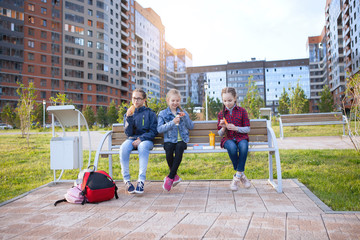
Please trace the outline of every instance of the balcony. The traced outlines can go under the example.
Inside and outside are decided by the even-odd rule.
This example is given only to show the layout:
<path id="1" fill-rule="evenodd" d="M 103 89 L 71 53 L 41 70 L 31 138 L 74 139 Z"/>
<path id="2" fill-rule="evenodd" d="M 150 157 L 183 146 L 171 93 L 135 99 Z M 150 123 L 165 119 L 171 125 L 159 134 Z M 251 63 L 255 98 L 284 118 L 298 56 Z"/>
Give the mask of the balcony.
<path id="1" fill-rule="evenodd" d="M 343 4 L 343 8 L 342 9 L 343 13 L 348 13 L 349 9 L 349 5 L 347 4 Z"/>
<path id="2" fill-rule="evenodd" d="M 121 49 L 121 53 L 127 55 L 129 55 L 129 51 L 124 49 Z"/>
<path id="3" fill-rule="evenodd" d="M 129 29 L 129 24 L 123 21 L 121 21 L 121 25 L 125 27 L 127 29 Z"/>
<path id="4" fill-rule="evenodd" d="M 129 16 L 123 12 L 121 12 L 121 17 L 125 19 L 126 20 L 130 19 L 129 18 Z M 122 18 L 122 20 L 123 20 L 123 19 Z"/>
<path id="5" fill-rule="evenodd" d="M 125 59 L 126 58 L 121 58 L 121 62 L 127 64 L 129 64 L 129 60 Z"/>
<path id="6" fill-rule="evenodd" d="M 345 14 L 343 18 L 343 24 L 347 24 L 348 23 L 350 19 L 348 14 Z"/>
<path id="7" fill-rule="evenodd" d="M 127 41 L 123 40 L 121 40 L 121 43 L 125 45 L 125 46 L 129 46 L 129 43 Z"/>
<path id="8" fill-rule="evenodd" d="M 122 3 L 121 4 L 121 8 L 127 11 L 129 11 L 129 7 Z"/>
<path id="9" fill-rule="evenodd" d="M 130 34 L 122 30 L 121 31 L 121 35 L 128 37 L 129 37 Z"/>
<path id="10" fill-rule="evenodd" d="M 345 49 L 345 56 L 347 56 L 351 55 L 351 48 L 347 46 Z"/>

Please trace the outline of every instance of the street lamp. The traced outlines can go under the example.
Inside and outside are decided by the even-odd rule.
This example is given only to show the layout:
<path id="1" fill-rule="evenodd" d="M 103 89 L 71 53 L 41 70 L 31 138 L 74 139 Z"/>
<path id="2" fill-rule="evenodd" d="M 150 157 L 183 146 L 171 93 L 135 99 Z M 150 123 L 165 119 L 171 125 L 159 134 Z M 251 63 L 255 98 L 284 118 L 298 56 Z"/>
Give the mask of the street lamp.
<path id="1" fill-rule="evenodd" d="M 206 121 L 208 121 L 208 110 L 207 97 L 207 93 L 208 85 L 207 80 L 204 84 L 205 94 L 205 102 L 206 116 Z"/>
<path id="2" fill-rule="evenodd" d="M 45 114 L 46 102 L 44 98 L 43 103 L 43 129 L 45 129 Z"/>

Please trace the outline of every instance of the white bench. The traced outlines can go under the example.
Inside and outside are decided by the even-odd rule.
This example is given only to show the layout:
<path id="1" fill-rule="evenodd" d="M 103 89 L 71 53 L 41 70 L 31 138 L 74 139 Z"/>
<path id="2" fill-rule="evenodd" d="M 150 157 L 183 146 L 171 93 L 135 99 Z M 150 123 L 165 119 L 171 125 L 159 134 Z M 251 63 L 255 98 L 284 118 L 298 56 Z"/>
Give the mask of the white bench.
<path id="1" fill-rule="evenodd" d="M 282 181 L 280 157 L 279 150 L 274 132 L 269 121 L 265 119 L 250 119 L 251 130 L 249 136 L 249 152 L 268 152 L 269 172 L 269 182 L 280 194 L 282 191 Z M 220 148 L 221 137 L 216 134 L 215 141 L 216 149 L 193 149 L 194 145 L 197 144 L 204 146 L 209 146 L 209 137 L 208 135 L 210 131 L 217 133 L 217 121 L 194 121 L 194 129 L 190 130 L 189 135 L 190 139 L 187 150 L 183 153 L 214 153 L 227 152 L 227 150 Z M 94 164 L 96 168 L 97 168 L 100 157 L 107 157 L 109 161 L 109 174 L 112 178 L 112 155 L 119 154 L 120 145 L 127 138 L 124 132 L 123 124 L 113 124 L 113 130 L 105 133 L 97 149 Z M 150 154 L 165 154 L 163 147 L 163 137 L 161 133 L 154 139 L 154 149 L 150 151 Z M 274 182 L 273 175 L 273 157 L 275 155 L 277 176 L 277 183 Z M 108 149 L 104 151 L 103 146 L 107 139 L 108 143 Z M 132 151 L 132 154 L 138 154 L 138 151 Z"/>
<path id="2" fill-rule="evenodd" d="M 321 125 L 339 125 L 339 124 L 343 125 L 343 135 L 345 135 L 345 126 L 347 122 L 347 118 L 340 112 L 332 112 L 328 113 L 318 113 L 296 114 L 289 114 L 281 115 L 279 119 L 280 131 L 280 138 L 283 139 L 284 137 L 284 132 L 283 128 L 287 126 L 298 126 Z"/>

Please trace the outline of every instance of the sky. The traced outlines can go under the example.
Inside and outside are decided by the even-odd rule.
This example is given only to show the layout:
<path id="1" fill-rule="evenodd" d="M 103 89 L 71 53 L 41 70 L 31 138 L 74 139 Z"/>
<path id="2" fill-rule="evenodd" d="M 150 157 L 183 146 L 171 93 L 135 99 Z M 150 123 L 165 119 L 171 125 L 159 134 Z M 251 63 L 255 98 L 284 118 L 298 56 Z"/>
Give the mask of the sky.
<path id="1" fill-rule="evenodd" d="M 326 0 L 201 0 L 138 0 L 137 2 L 144 8 L 151 7 L 160 17 L 165 28 L 165 40 L 175 48 L 185 48 L 192 53 L 193 66 L 200 66 L 226 64 L 228 62 L 235 62 L 250 61 L 252 57 L 258 60 L 281 60 L 303 58 L 308 58 L 306 47 L 308 37 L 320 35 L 325 24 L 325 6 Z"/>

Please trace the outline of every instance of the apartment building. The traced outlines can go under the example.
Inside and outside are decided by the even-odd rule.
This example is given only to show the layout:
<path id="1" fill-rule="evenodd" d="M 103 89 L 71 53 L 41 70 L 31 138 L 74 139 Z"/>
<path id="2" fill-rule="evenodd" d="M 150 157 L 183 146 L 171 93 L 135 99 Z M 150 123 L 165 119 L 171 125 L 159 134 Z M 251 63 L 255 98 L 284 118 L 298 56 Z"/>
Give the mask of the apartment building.
<path id="1" fill-rule="evenodd" d="M 307 46 L 309 53 L 309 60 L 310 82 L 310 93 L 309 104 L 310 104 L 309 108 L 310 112 L 319 112 L 319 102 L 321 94 L 325 85 L 328 85 L 327 62 L 326 36 L 325 28 L 324 28 L 321 35 L 319 36 L 308 37 Z"/>
<path id="2" fill-rule="evenodd" d="M 158 14 L 150 8 L 144 8 L 135 1 L 135 33 L 136 55 L 136 66 L 135 70 L 136 74 L 136 87 L 145 90 L 150 98 L 157 97 L 157 98 L 164 97 L 166 93 L 165 70 L 165 28 Z"/>
<path id="3" fill-rule="evenodd" d="M 297 86 L 297 83 L 303 89 L 306 96 L 309 100 L 310 94 L 310 83 L 309 62 L 309 58 L 303 59 L 297 59 L 265 62 L 265 79 L 266 93 L 265 91 L 266 107 L 272 108 L 273 112 L 277 114 L 278 110 L 279 100 L 284 90 L 291 96 L 292 92 Z"/>
<path id="4" fill-rule="evenodd" d="M 40 102 L 44 100 L 49 104 L 49 97 L 55 97 L 57 93 L 65 93 L 70 100 L 80 109 L 86 105 L 97 107 L 102 106 L 106 107 L 113 101 L 117 104 L 131 99 L 131 93 L 135 86 L 135 9 L 133 0 L 112 0 L 108 1 L 98 0 L 38 0 L 10 1 L 6 0 L 0 2 L 0 32 L 2 36 L 0 43 L 0 92 L 1 96 L 0 103 L 1 108 L 7 103 L 16 106 L 18 97 L 16 94 L 17 82 L 22 82 L 26 87 L 29 82 L 33 82 L 38 94 L 35 101 Z"/>

